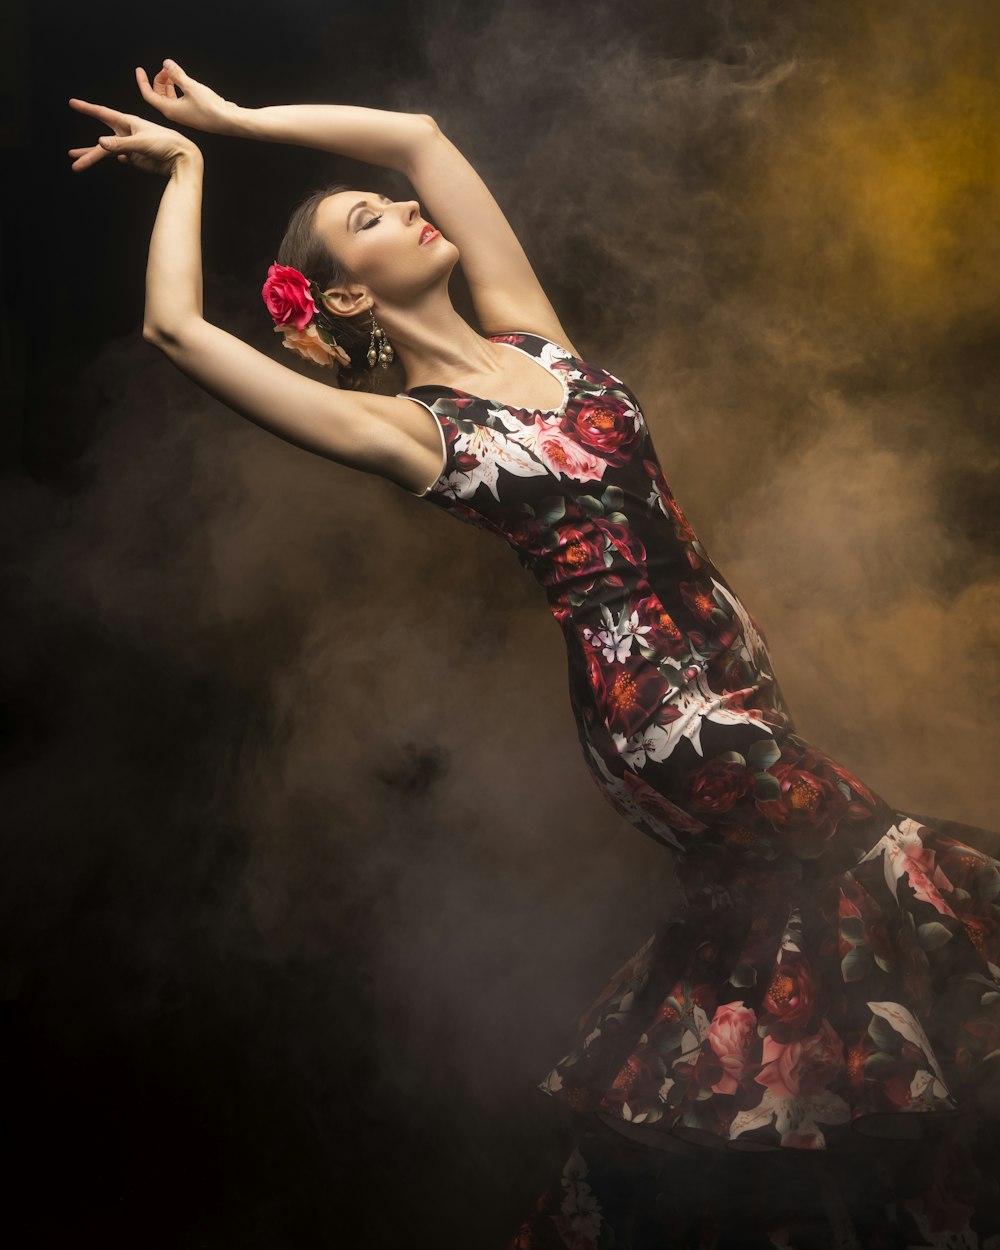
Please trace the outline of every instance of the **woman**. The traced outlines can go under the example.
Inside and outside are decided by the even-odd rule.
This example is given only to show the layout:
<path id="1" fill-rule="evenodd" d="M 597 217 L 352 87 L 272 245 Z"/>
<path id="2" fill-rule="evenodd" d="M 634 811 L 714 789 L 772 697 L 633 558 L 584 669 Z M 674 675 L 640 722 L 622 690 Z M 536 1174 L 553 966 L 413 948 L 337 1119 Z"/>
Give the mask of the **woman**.
<path id="1" fill-rule="evenodd" d="M 762 632 L 697 539 L 665 481 L 637 399 L 625 383 L 577 354 L 496 202 L 476 173 L 429 117 L 336 105 L 239 109 L 168 61 L 152 82 L 136 70 L 142 98 L 169 120 L 211 132 L 304 144 L 381 164 L 406 174 L 421 199 L 394 202 L 367 189 L 338 186 L 312 196 L 296 210 L 262 293 L 286 348 L 338 373 L 338 388 L 289 371 L 203 319 L 199 246 L 202 159 L 198 147 L 172 129 L 76 99 L 69 103 L 115 131 L 93 147 L 70 150 L 77 171 L 109 155 L 168 178 L 149 246 L 144 337 L 229 407 L 291 442 L 393 483 L 504 539 L 539 582 L 567 643 L 570 693 L 585 759 L 603 793 L 622 815 L 673 853 L 685 903 L 624 966 L 582 1018 L 569 1050 L 540 1085 L 561 1106 L 573 1144 L 563 1175 L 538 1201 L 511 1244 L 516 1246 L 979 1245 L 1000 1229 L 994 1179 L 975 1164 L 996 1146 L 1000 1050 L 1000 863 L 935 822 L 897 811 L 848 770 L 797 735 L 775 679 Z M 482 335 L 459 316 L 448 298 L 448 277 L 461 257 Z M 372 388 L 396 355 L 408 385 L 393 397 Z"/>

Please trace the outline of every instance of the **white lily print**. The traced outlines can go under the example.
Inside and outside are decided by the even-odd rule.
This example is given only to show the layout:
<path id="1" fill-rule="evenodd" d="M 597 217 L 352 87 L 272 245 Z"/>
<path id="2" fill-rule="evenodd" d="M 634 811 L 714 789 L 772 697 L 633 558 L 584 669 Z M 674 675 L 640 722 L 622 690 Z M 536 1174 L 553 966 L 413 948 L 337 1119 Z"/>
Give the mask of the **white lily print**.
<path id="1" fill-rule="evenodd" d="M 882 856 L 886 883 L 893 896 L 898 899 L 898 881 L 905 876 L 919 899 L 928 902 L 942 915 L 954 917 L 955 913 L 942 895 L 939 884 L 949 892 L 953 888 L 939 869 L 929 876 L 924 864 L 919 862 L 925 847 L 919 835 L 920 824 L 911 818 L 906 818 L 897 825 L 892 825 L 886 833 L 859 862 L 864 862 Z"/>
<path id="2" fill-rule="evenodd" d="M 740 1112 L 734 1117 L 730 1130 L 730 1138 L 733 1139 L 748 1131 L 771 1123 L 772 1119 L 784 1145 L 794 1138 L 798 1142 L 809 1139 L 814 1149 L 824 1149 L 826 1140 L 819 1123 L 833 1125 L 847 1122 L 851 1116 L 849 1106 L 840 1096 L 828 1091 L 822 1091 L 809 1097 L 777 1098 L 769 1088 L 760 1103 L 756 1107 Z"/>
<path id="3" fill-rule="evenodd" d="M 460 475 L 465 478 L 457 495 L 461 498 L 470 498 L 482 483 L 499 502 L 497 484 L 500 467 L 518 477 L 544 476 L 548 470 L 518 442 L 488 427 L 478 425 L 469 433 L 461 433 L 456 441 L 455 450 L 468 452 L 479 460 L 479 464 Z"/>
<path id="4" fill-rule="evenodd" d="M 639 626 L 637 610 L 628 613 L 625 607 L 617 621 L 606 606 L 601 605 L 601 612 L 606 628 L 595 632 L 585 631 L 591 640 L 596 639 L 601 648 L 605 661 L 609 663 L 623 663 L 632 650 L 632 643 L 634 638 L 650 632 L 651 626 Z"/>
<path id="5" fill-rule="evenodd" d="M 936 1080 L 933 1084 L 932 1092 L 935 1097 L 951 1101 L 950 1094 L 945 1084 L 942 1071 L 934 1051 L 922 1027 L 910 1011 L 899 1003 L 888 1001 L 868 1001 L 867 1005 L 875 1015 L 883 1019 L 898 1033 L 922 1052 Z"/>
<path id="6" fill-rule="evenodd" d="M 729 604 L 740 623 L 743 637 L 743 645 L 741 649 L 742 658 L 760 671 L 771 676 L 770 661 L 764 641 L 742 603 L 724 586 L 712 577 L 712 582 L 716 592 Z"/>
<path id="7" fill-rule="evenodd" d="M 679 713 L 675 718 L 663 723 L 652 722 L 628 740 L 621 734 L 614 734 L 615 746 L 632 769 L 641 769 L 649 759 L 660 762 L 668 757 L 682 738 L 688 738 L 699 755 L 703 755 L 700 737 L 703 719 L 723 724 L 751 723 L 771 733 L 771 729 L 760 721 L 754 713 L 726 706 L 726 696 L 718 694 L 710 688 L 704 672 L 698 672 L 689 682 L 679 688 L 664 706 Z"/>
<path id="8" fill-rule="evenodd" d="M 648 816 L 623 783 L 610 772 L 592 744 L 588 742 L 588 750 L 595 766 L 603 777 L 603 788 L 613 805 L 628 819 L 639 825 L 649 824 Z M 680 828 L 702 830 L 704 826 L 660 796 L 664 812 L 677 817 Z M 679 851 L 686 849 L 673 831 L 662 821 L 656 821 L 655 826 L 655 837 Z"/>

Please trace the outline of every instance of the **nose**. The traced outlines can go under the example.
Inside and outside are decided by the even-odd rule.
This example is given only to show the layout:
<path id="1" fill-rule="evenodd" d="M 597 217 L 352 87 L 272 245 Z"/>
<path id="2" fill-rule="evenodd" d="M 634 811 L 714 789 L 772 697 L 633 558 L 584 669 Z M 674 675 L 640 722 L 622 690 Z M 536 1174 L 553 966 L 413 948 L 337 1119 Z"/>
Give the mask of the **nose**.
<path id="1" fill-rule="evenodd" d="M 412 225 L 420 216 L 420 206 L 419 202 L 414 200 L 404 202 L 404 219 L 408 225 Z"/>

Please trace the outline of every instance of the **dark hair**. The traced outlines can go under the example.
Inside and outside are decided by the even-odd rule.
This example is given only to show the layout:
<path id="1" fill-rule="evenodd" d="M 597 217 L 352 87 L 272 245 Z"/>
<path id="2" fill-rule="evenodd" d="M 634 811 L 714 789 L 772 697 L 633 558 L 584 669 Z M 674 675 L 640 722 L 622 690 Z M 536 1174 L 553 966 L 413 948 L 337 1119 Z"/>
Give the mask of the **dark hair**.
<path id="1" fill-rule="evenodd" d="M 348 266 L 335 256 L 316 228 L 315 217 L 319 206 L 328 196 L 354 188 L 349 184 L 340 183 L 310 192 L 297 206 L 290 218 L 275 258 L 278 263 L 295 268 L 309 279 L 316 282 L 321 290 L 360 280 Z M 384 371 L 378 364 L 373 370 L 368 366 L 367 355 L 371 339 L 371 319 L 362 315 L 349 318 L 337 317 L 325 309 L 326 316 L 333 323 L 335 339 L 351 358 L 351 367 L 335 364 L 338 383 L 346 389 L 378 391 L 379 374 L 388 377 L 400 368 L 397 362 Z M 394 386 L 399 377 L 392 379 Z"/>

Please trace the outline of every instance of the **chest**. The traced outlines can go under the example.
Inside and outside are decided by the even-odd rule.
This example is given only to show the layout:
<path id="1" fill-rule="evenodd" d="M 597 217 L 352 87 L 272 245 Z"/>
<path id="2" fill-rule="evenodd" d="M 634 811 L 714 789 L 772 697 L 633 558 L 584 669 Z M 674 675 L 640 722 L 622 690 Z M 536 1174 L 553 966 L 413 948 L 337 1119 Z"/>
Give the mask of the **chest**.
<path id="1" fill-rule="evenodd" d="M 466 384 L 461 393 L 482 397 L 490 407 L 532 412 L 558 412 L 566 405 L 567 389 L 565 381 L 536 360 L 516 350 L 508 352 L 502 368 L 487 375 L 470 375 L 463 380 Z"/>

